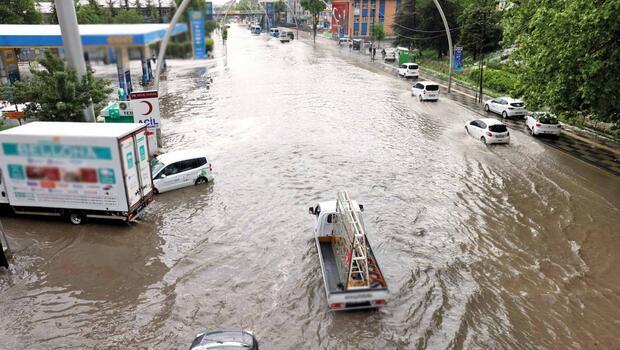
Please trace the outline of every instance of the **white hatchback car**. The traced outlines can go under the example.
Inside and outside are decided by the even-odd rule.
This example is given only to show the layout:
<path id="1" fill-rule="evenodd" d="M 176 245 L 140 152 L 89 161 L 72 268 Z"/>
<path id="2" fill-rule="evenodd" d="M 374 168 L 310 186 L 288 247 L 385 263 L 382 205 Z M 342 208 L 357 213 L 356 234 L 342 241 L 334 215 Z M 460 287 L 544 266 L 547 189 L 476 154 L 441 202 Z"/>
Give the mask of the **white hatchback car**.
<path id="1" fill-rule="evenodd" d="M 559 137 L 561 132 L 561 126 L 557 118 L 553 115 L 549 113 L 545 112 L 532 112 L 527 116 L 526 121 L 526 125 L 531 132 L 532 136 L 543 135 L 549 135 L 555 137 Z"/>
<path id="2" fill-rule="evenodd" d="M 414 63 L 404 63 L 399 66 L 398 70 L 398 74 L 403 77 L 406 78 L 413 77 L 418 78 L 419 76 L 419 68 L 418 64 Z"/>
<path id="3" fill-rule="evenodd" d="M 416 96 L 421 101 L 429 100 L 436 101 L 438 100 L 439 92 L 439 85 L 433 82 L 429 81 L 421 81 L 413 85 L 411 92 L 412 96 Z"/>
<path id="4" fill-rule="evenodd" d="M 484 107 L 486 112 L 493 112 L 502 115 L 504 118 L 516 116 L 523 116 L 527 113 L 524 102 L 519 100 L 508 97 L 500 97 L 486 102 Z"/>
<path id="5" fill-rule="evenodd" d="M 151 160 L 151 171 L 153 178 L 153 183 L 155 194 L 160 193 L 184 187 L 206 183 L 213 180 L 212 170 L 212 166 L 203 150 L 199 149 L 174 151 L 163 154 Z"/>
<path id="6" fill-rule="evenodd" d="M 510 139 L 510 134 L 505 124 L 493 118 L 484 118 L 482 119 L 475 120 L 465 125 L 466 132 L 473 137 L 481 140 L 484 144 L 503 143 L 509 143 Z"/>

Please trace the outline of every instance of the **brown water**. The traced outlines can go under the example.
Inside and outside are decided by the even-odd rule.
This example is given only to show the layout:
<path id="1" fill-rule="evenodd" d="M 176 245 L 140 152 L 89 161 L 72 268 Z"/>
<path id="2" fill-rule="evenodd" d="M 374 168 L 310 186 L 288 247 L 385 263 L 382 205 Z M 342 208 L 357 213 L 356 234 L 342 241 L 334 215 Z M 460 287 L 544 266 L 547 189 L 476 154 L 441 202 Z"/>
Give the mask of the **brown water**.
<path id="1" fill-rule="evenodd" d="M 388 75 L 359 68 L 331 49 L 296 41 L 289 44 L 250 35 L 247 30 L 232 26 L 227 58 L 208 62 L 172 61 L 163 102 L 165 146 L 170 149 L 204 146 L 214 162 L 215 183 L 159 195 L 139 224 L 130 225 L 96 222 L 77 227 L 59 221 L 27 217 L 3 218 L 16 255 L 11 273 L 0 272 L 0 348 L 119 347 L 187 348 L 197 332 L 238 326 L 254 331 L 264 349 L 402 349 L 485 348 L 610 349 L 620 345 L 620 179 L 546 146 L 525 134 L 514 132 L 509 146 L 487 147 L 466 135 L 462 126 L 475 115 L 448 99 L 422 104 L 411 99 L 407 84 Z M 343 188 L 364 205 L 368 234 L 392 293 L 387 305 L 379 311 L 336 313 L 328 312 L 308 208 L 318 201 L 334 199 L 336 191 Z M 215 79 L 210 89 L 206 89 L 205 66 Z"/>

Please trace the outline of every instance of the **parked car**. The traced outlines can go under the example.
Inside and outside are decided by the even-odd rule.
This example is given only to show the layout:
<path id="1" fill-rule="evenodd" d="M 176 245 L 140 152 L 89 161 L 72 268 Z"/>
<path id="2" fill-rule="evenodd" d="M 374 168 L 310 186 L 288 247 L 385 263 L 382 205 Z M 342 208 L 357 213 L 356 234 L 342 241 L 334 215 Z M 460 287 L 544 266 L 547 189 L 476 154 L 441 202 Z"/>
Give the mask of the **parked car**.
<path id="1" fill-rule="evenodd" d="M 259 350 L 258 342 L 253 334 L 248 331 L 215 331 L 213 332 L 203 333 L 196 336 L 190 347 L 190 350 L 236 350 L 234 349 L 243 350 Z"/>
<path id="2" fill-rule="evenodd" d="M 466 132 L 473 137 L 481 140 L 484 144 L 503 143 L 509 143 L 510 139 L 510 134 L 505 124 L 504 124 L 498 120 L 491 118 L 484 118 L 482 119 L 475 120 L 465 125 Z"/>
<path id="3" fill-rule="evenodd" d="M 352 46 L 352 39 L 347 37 L 340 37 L 339 40 L 339 45 Z"/>
<path id="4" fill-rule="evenodd" d="M 277 38 L 278 37 L 279 37 L 280 32 L 279 28 L 277 28 L 273 27 L 275 28 L 270 28 L 270 35 Z"/>
<path id="5" fill-rule="evenodd" d="M 411 94 L 419 99 L 419 101 L 432 100 L 437 101 L 439 94 L 439 85 L 433 82 L 429 81 L 422 81 L 418 82 L 412 86 Z"/>
<path id="6" fill-rule="evenodd" d="M 193 185 L 203 184 L 213 180 L 212 169 L 212 164 L 209 162 L 205 152 L 200 149 L 193 149 L 191 150 L 186 150 L 169 152 L 161 155 L 151 160 L 151 171 L 153 178 L 153 185 L 155 193 L 161 193 L 172 190 Z"/>
<path id="7" fill-rule="evenodd" d="M 413 77 L 418 78 L 419 76 L 419 68 L 418 64 L 412 63 L 404 63 L 399 66 L 398 70 L 398 74 L 403 77 L 406 78 Z"/>
<path id="8" fill-rule="evenodd" d="M 385 50 L 384 48 L 384 53 L 383 57 L 384 61 L 395 61 L 396 59 L 396 49 L 392 48 L 386 48 Z"/>
<path id="9" fill-rule="evenodd" d="M 525 105 L 524 102 L 519 100 L 508 97 L 501 97 L 499 98 L 493 99 L 486 102 L 484 107 L 486 112 L 493 112 L 502 115 L 504 118 L 516 116 L 524 116 L 526 113 Z"/>
<path id="10" fill-rule="evenodd" d="M 552 114 L 545 112 L 532 112 L 527 116 L 526 121 L 526 125 L 531 132 L 532 136 L 543 135 L 549 135 L 555 137 L 559 137 L 561 132 L 561 126 L 557 118 Z"/>
<path id="11" fill-rule="evenodd" d="M 290 40 L 294 40 L 295 39 L 295 35 L 293 31 L 286 31 L 286 33 L 288 37 Z"/>
<path id="12" fill-rule="evenodd" d="M 279 38 L 280 42 L 284 43 L 286 42 L 290 42 L 289 36 L 288 36 L 286 31 L 280 31 L 279 36 Z"/>

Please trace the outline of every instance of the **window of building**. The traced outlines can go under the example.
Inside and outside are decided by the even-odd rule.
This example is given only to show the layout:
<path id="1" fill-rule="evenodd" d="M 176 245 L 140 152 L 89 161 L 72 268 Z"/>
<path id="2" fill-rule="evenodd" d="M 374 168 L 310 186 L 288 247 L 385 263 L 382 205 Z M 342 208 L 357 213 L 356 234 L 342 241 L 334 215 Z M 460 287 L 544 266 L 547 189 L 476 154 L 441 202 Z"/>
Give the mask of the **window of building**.
<path id="1" fill-rule="evenodd" d="M 362 9 L 366 9 L 368 8 L 368 4 L 365 0 L 363 3 L 362 1 Z"/>
<path id="2" fill-rule="evenodd" d="M 354 23 L 358 23 L 360 22 L 360 18 L 359 17 L 361 16 L 354 16 Z"/>

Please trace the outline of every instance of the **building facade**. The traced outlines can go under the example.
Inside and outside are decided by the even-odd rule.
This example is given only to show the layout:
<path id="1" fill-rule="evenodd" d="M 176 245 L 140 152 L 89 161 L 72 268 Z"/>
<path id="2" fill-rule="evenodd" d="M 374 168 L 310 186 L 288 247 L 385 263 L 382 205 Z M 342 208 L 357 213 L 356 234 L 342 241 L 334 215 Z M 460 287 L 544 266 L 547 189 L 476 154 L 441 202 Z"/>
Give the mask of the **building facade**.
<path id="1" fill-rule="evenodd" d="M 390 36 L 394 35 L 393 26 L 396 12 L 400 4 L 401 0 L 356 0 L 338 1 L 336 0 L 332 2 L 333 13 L 332 20 L 332 33 L 337 36 L 368 37 L 372 26 L 375 23 L 383 24 L 386 36 Z"/>

